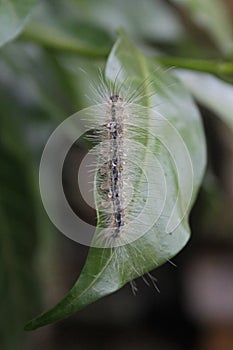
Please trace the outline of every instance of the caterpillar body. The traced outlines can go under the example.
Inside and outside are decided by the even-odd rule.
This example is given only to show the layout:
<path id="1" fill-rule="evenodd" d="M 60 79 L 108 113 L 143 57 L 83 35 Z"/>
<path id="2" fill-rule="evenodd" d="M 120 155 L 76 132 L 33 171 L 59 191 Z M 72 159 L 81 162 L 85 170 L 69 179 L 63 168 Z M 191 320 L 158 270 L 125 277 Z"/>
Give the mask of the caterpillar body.
<path id="1" fill-rule="evenodd" d="M 124 148 L 124 137 L 123 133 L 124 129 L 124 117 L 122 103 L 122 99 L 119 95 L 115 94 L 115 95 L 110 96 L 110 114 L 109 112 L 110 119 L 104 127 L 106 128 L 106 137 L 109 142 L 108 150 L 110 158 L 106 165 L 106 167 L 102 167 L 100 172 L 103 178 L 103 182 L 101 185 L 101 190 L 105 191 L 105 194 L 110 201 L 110 205 L 112 209 L 111 226 L 114 228 L 113 237 L 117 237 L 119 234 L 124 223 L 123 191 L 123 172 L 124 168 L 123 164 L 125 163 L 123 150 Z"/>
<path id="2" fill-rule="evenodd" d="M 99 223 L 92 245 L 103 247 L 121 246 L 130 243 L 143 235 L 153 224 L 162 213 L 166 189 L 164 175 L 156 156 L 146 148 L 149 143 L 155 145 L 156 141 L 155 130 L 149 130 L 149 119 L 145 122 L 145 118 L 148 114 L 148 108 L 135 103 L 142 98 L 142 86 L 136 91 L 130 93 L 130 83 L 126 89 L 125 84 L 117 85 L 116 78 L 112 86 L 102 79 L 97 91 L 103 102 L 93 106 L 93 113 L 88 109 L 89 113 L 84 118 L 86 125 L 90 129 L 95 129 L 94 134 L 90 138 L 98 142 L 97 146 L 90 152 L 95 160 L 93 166 L 95 173 L 94 189 Z M 158 116 L 151 112 L 151 116 L 159 122 Z M 162 199 L 162 205 L 156 206 L 156 198 L 160 204 Z"/>
<path id="3" fill-rule="evenodd" d="M 188 150 L 175 127 L 153 107 L 154 96 L 148 96 L 153 89 L 148 88 L 150 83 L 145 81 L 137 87 L 135 81 L 130 82 L 124 79 L 118 74 L 115 79 L 108 82 L 102 76 L 99 84 L 93 87 L 98 98 L 97 103 L 71 116 L 60 125 L 51 136 L 46 146 L 42 157 L 40 169 L 40 182 L 41 194 L 44 205 L 51 219 L 62 232 L 75 241 L 86 245 L 100 248 L 124 246 L 137 240 L 149 232 L 153 232 L 160 242 L 159 231 L 166 235 L 176 229 L 186 214 L 192 193 L 192 168 Z M 92 170 L 95 175 L 92 180 L 98 223 L 94 234 L 92 225 L 85 225 L 85 236 L 79 226 L 84 222 L 73 212 L 66 200 L 60 179 L 57 174 L 62 174 L 62 167 L 67 154 L 74 141 L 86 134 L 94 141 L 94 147 L 88 152 L 87 157 L 92 157 Z M 169 169 L 169 181 L 175 185 L 169 187 L 170 194 L 167 198 L 167 189 L 166 168 Z M 53 198 L 47 190 L 48 183 L 53 190 Z M 176 193 L 177 184 L 183 183 L 181 189 Z M 48 166 L 52 160 L 55 165 L 54 169 Z M 147 106 L 142 106 L 145 101 Z M 186 176 L 188 170 L 190 176 Z M 159 224 L 159 230 L 155 228 Z M 178 177 L 172 175 L 177 173 Z"/>

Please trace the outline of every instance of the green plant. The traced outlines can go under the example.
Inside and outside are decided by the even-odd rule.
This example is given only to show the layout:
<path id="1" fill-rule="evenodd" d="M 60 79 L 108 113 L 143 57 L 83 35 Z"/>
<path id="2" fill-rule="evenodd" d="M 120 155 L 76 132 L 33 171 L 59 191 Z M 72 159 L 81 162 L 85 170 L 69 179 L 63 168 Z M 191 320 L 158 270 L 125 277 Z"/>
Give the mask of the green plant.
<path id="1" fill-rule="evenodd" d="M 14 198 L 18 190 L 31 196 L 29 207 L 32 212 L 31 217 L 35 217 L 31 234 L 27 233 L 28 229 L 21 224 L 18 232 L 15 228 L 18 220 L 8 206 L 9 192 L 3 190 L 2 231 L 2 248 L 10 241 L 17 253 L 12 253 L 15 257 L 19 256 L 18 263 L 26 271 L 24 262 L 19 261 L 26 251 L 17 244 L 22 231 L 35 252 L 37 247 L 34 242 L 35 236 L 42 246 L 39 255 L 47 241 L 44 233 L 49 231 L 47 221 L 41 218 L 40 200 L 35 186 L 30 187 L 27 183 L 35 181 L 33 171 L 25 171 L 25 166 L 35 170 L 35 159 L 39 158 L 43 146 L 50 132 L 69 115 L 85 107 L 90 103 L 84 96 L 89 90 L 87 79 L 76 67 L 84 68 L 93 81 L 97 81 L 96 73 L 99 66 L 106 66 L 105 73 L 109 80 L 113 81 L 115 77 L 114 66 L 123 67 L 123 74 L 134 78 L 138 85 L 149 76 L 152 82 L 149 93 L 155 96 L 157 104 L 156 110 L 166 117 L 179 132 L 185 142 L 191 157 L 194 173 L 194 190 L 191 203 L 193 203 L 202 180 L 205 163 L 205 143 L 200 116 L 192 95 L 198 103 L 212 111 L 232 129 L 233 121 L 233 96 L 232 79 L 233 74 L 232 53 L 232 33 L 231 24 L 223 4 L 219 1 L 196 2 L 189 0 L 180 3 L 176 1 L 163 2 L 147 0 L 144 5 L 137 0 L 133 12 L 130 0 L 118 3 L 102 1 L 98 2 L 98 9 L 95 1 L 42 2 L 36 11 L 25 21 L 28 14 L 35 1 L 4 1 L 0 6 L 0 18 L 2 54 L 1 61 L 1 123 L 3 127 L 2 148 L 6 155 L 6 159 L 13 159 L 11 172 L 21 172 L 25 178 L 14 191 Z M 123 248 L 119 254 L 110 249 L 91 248 L 84 269 L 77 282 L 65 298 L 53 309 L 28 324 L 26 329 L 32 329 L 62 318 L 100 298 L 117 290 L 130 280 L 164 263 L 182 249 L 189 237 L 188 215 L 191 208 L 191 204 L 186 216 L 173 235 L 166 234 L 163 223 L 150 230 L 147 234 L 131 244 L 125 252 Z M 177 192 L 178 186 L 174 166 L 167 152 L 163 150 L 160 159 L 166 170 L 168 179 L 168 192 L 172 195 Z M 119 13 L 121 17 L 121 25 L 128 34 L 121 32 L 117 39 L 115 30 L 119 23 L 113 24 Z M 2 182 L 5 189 L 12 189 L 12 183 L 17 185 L 17 179 L 10 180 L 8 176 L 3 176 Z M 185 33 L 181 12 L 189 18 L 193 27 Z M 143 136 L 140 141 L 147 147 L 148 152 L 155 153 L 154 145 L 148 144 L 148 140 Z M 29 283 L 24 285 L 26 293 L 31 293 L 30 300 L 36 300 L 35 294 Z M 179 201 L 185 200 L 187 193 L 185 181 L 178 184 L 185 191 Z M 30 254 L 25 254 L 27 262 L 38 264 Z M 15 347 L 6 335 L 6 347 Z M 23 320 L 27 319 L 30 311 L 20 313 Z M 26 148 L 31 154 L 24 153 L 24 158 L 18 150 Z M 18 334 L 22 319 L 15 326 L 15 334 Z M 19 125 L 16 137 L 11 125 Z M 167 210 L 171 210 L 171 201 L 167 200 L 165 206 Z M 165 30 L 160 20 L 159 16 L 164 16 Z M 144 98 L 143 104 L 148 107 L 149 100 Z M 17 41 L 5 44 L 18 35 Z M 6 214 L 6 210 L 13 215 L 14 221 Z M 167 67 L 174 67 L 173 71 L 166 72 Z M 29 274 L 33 280 L 34 272 L 29 270 Z M 18 300 L 19 307 L 25 301 Z M 27 217 L 22 213 L 20 220 Z M 207 20 L 201 22 L 203 15 Z M 15 223 L 11 229 L 9 223 Z M 142 44 L 143 49 L 137 49 Z M 182 152 L 178 157 L 183 158 Z M 3 266 L 8 264 L 6 259 Z"/>

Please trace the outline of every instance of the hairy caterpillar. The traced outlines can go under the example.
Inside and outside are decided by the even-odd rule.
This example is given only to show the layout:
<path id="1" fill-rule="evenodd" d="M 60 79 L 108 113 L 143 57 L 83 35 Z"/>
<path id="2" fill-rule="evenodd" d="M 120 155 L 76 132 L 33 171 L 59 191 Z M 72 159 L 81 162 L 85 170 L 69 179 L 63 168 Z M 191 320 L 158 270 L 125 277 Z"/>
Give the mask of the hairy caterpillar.
<path id="1" fill-rule="evenodd" d="M 82 110 L 65 120 L 54 132 L 47 143 L 42 156 L 40 170 L 40 183 L 41 195 L 45 208 L 51 219 L 61 232 L 76 241 L 85 245 L 104 248 L 120 246 L 133 242 L 151 230 L 159 220 L 160 226 L 165 233 L 172 232 L 179 225 L 187 211 L 192 192 L 192 168 L 188 151 L 179 133 L 172 124 L 153 107 L 153 97 L 150 87 L 153 82 L 147 79 L 138 85 L 133 81 L 121 78 L 122 71 L 118 71 L 114 80 L 109 82 L 101 75 L 99 84 L 93 86 L 99 103 Z M 87 154 L 94 159 L 92 166 L 95 176 L 93 186 L 98 219 L 98 223 L 95 234 L 92 226 L 85 223 L 73 212 L 65 197 L 61 181 L 62 168 L 67 154 L 73 143 L 80 137 L 89 131 L 93 131 L 89 138 L 93 140 L 95 145 Z M 170 193 L 174 200 L 167 200 L 167 184 L 165 170 L 168 164 L 172 166 L 178 178 L 171 178 L 176 189 L 175 182 L 182 183 L 181 191 Z M 145 101 L 147 106 L 142 106 Z M 190 176 L 184 176 L 190 172 Z"/>
<path id="2" fill-rule="evenodd" d="M 45 147 L 40 163 L 40 188 L 43 204 L 50 218 L 60 231 L 73 240 L 91 247 L 85 265 L 79 278 L 68 294 L 55 306 L 50 310 L 28 323 L 26 329 L 32 329 L 58 320 L 69 315 L 102 297 L 111 294 L 133 279 L 150 271 L 172 257 L 185 245 L 189 238 L 188 213 L 195 196 L 203 171 L 203 160 L 201 168 L 196 164 L 202 162 L 195 150 L 199 146 L 202 134 L 198 113 L 189 96 L 182 87 L 169 90 L 167 86 L 175 80 L 169 75 L 164 75 L 158 70 L 155 75 L 152 62 L 139 52 L 123 34 L 115 45 L 108 59 L 105 71 L 106 80 L 101 77 L 100 82 L 94 85 L 94 89 L 98 96 L 97 103 L 69 117 L 54 131 Z M 62 167 L 70 148 L 77 139 L 89 131 L 96 144 L 88 153 L 87 157 L 92 155 L 92 169 L 95 175 L 93 183 L 98 222 L 96 230 L 78 217 L 67 203 L 62 186 Z M 154 108 L 158 101 L 164 103 L 165 108 Z M 191 157 L 184 140 L 190 145 Z M 192 159 L 196 170 L 193 176 Z M 159 101 L 154 97 L 157 90 Z M 193 178 L 195 186 L 193 195 Z M 130 81 L 126 76 L 133 77 Z M 118 132 L 114 139 L 116 128 Z M 144 80 L 146 76 L 152 78 Z"/>
<path id="3" fill-rule="evenodd" d="M 99 224 L 92 246 L 111 247 L 128 244 L 144 234 L 160 216 L 164 206 L 166 187 L 163 171 L 155 155 L 150 152 L 142 142 L 155 144 L 155 133 L 150 131 L 145 122 L 145 118 L 148 112 L 146 108 L 136 103 L 146 96 L 142 92 L 151 84 L 146 80 L 132 92 L 130 82 L 118 84 L 119 71 L 113 83 L 106 81 L 100 74 L 100 84 L 94 89 L 98 93 L 97 98 L 102 98 L 102 103 L 96 105 L 95 116 L 99 123 L 98 127 L 93 120 L 93 114 L 90 121 L 86 114 L 84 120 L 88 129 L 95 129 L 94 134 L 90 138 L 99 144 L 90 152 L 94 157 L 95 161 L 92 167 L 95 173 L 95 200 L 97 205 Z M 155 200 L 163 203 L 159 206 L 153 205 Z M 159 117 L 152 113 L 154 119 Z"/>

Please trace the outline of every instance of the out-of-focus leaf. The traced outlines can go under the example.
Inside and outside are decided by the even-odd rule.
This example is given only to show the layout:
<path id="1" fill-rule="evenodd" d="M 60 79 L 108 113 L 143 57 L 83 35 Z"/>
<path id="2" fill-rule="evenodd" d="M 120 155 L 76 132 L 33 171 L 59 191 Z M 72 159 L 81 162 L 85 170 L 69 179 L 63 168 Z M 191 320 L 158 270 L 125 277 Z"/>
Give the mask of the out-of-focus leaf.
<path id="1" fill-rule="evenodd" d="M 21 118 L 21 123 L 25 122 L 24 127 L 27 129 L 35 120 L 44 121 L 40 126 L 42 127 L 49 123 L 53 122 L 57 123 L 63 119 L 69 114 L 74 112 L 77 108 L 77 93 L 74 92 L 72 84 L 65 70 L 59 62 L 55 54 L 46 51 L 33 45 L 16 42 L 7 46 L 1 56 L 0 63 L 0 82 L 19 103 L 21 108 L 26 108 L 27 110 L 24 117 Z M 36 131 L 38 136 L 38 128 Z"/>
<path id="2" fill-rule="evenodd" d="M 23 34 L 23 38 L 40 44 L 48 48 L 71 52 L 81 55 L 98 57 L 99 56 L 101 57 L 106 56 L 109 51 L 111 42 L 110 38 L 105 31 L 94 25 L 82 23 L 75 23 L 75 25 L 71 26 L 66 23 L 60 23 L 53 26 L 50 24 L 43 24 L 40 22 L 31 22 L 27 27 Z"/>
<path id="3" fill-rule="evenodd" d="M 232 20 L 227 10 L 225 2 L 220 0 L 170 0 L 173 2 L 187 9 L 191 17 L 195 22 L 198 26 L 206 30 L 212 37 L 221 51 L 226 54 L 232 53 L 233 49 L 233 33 Z"/>
<path id="4" fill-rule="evenodd" d="M 26 23 L 27 18 L 36 2 L 36 0 L 0 0 L 0 46 L 4 45 L 4 44 L 13 39 L 22 31 Z"/>
<path id="5" fill-rule="evenodd" d="M 115 36 L 118 29 L 123 28 L 133 37 L 138 39 L 145 38 L 154 40 L 169 41 L 178 40 L 185 35 L 183 28 L 175 11 L 162 0 L 144 0 L 143 2 L 139 0 L 134 0 L 133 5 L 131 0 L 120 0 L 116 1 L 112 0 L 98 0 L 98 2 L 94 0 L 72 0 L 65 2 L 62 0 L 58 0 L 54 3 L 50 2 L 47 6 L 49 6 L 52 14 L 56 10 L 57 20 L 61 14 L 63 18 L 68 18 L 73 20 L 77 23 L 82 22 L 91 23 L 109 33 Z M 39 14 L 37 18 L 40 22 Z"/>
<path id="6" fill-rule="evenodd" d="M 186 70 L 177 70 L 176 75 L 182 80 L 185 85 L 197 100 L 204 106 L 208 108 L 221 118 L 233 129 L 233 85 L 229 84 L 210 74 L 190 71 Z"/>
<path id="7" fill-rule="evenodd" d="M 147 85 L 147 93 L 143 100 L 144 106 L 152 107 L 155 103 L 158 107 L 154 111 L 155 115 L 158 110 L 170 123 L 164 124 L 156 138 L 150 137 L 146 133 L 140 134 L 137 140 L 147 147 L 138 156 L 139 162 L 145 171 L 155 179 L 154 164 L 149 161 L 149 153 L 157 157 L 166 175 L 167 194 L 162 214 L 158 221 L 149 228 L 143 236 L 133 242 L 119 247 L 105 248 L 90 248 L 86 263 L 80 277 L 71 290 L 54 308 L 34 319 L 27 324 L 26 329 L 31 330 L 63 318 L 103 297 L 116 291 L 131 280 L 149 271 L 162 264 L 179 252 L 188 241 L 190 234 L 188 222 L 188 215 L 202 179 L 206 161 L 204 136 L 199 114 L 190 96 L 178 82 L 167 73 L 154 69 L 154 64 L 135 48 L 125 35 L 121 35 L 109 57 L 106 69 L 106 75 L 113 83 L 117 72 L 121 72 L 120 82 L 124 82 L 129 77 L 133 77 L 133 89 L 139 86 L 146 78 L 150 77 L 152 83 Z M 173 125 L 184 141 L 189 152 L 193 170 L 193 192 L 189 208 L 180 224 L 171 232 L 166 231 L 167 219 L 167 213 L 171 213 L 175 200 L 180 210 L 190 194 L 190 187 L 186 185 L 192 176 L 184 164 L 186 155 L 185 148 L 173 148 L 172 155 L 182 168 L 182 182 L 177 179 L 176 167 L 166 147 L 160 147 L 164 140 L 172 139 L 174 135 L 169 132 L 169 125 Z M 155 129 L 157 121 L 153 117 L 151 110 L 144 107 L 143 119 L 145 124 L 150 126 L 150 133 Z M 137 174 L 132 181 L 136 182 L 139 193 L 144 182 L 141 175 Z M 141 228 L 153 219 L 148 212 L 143 217 Z M 154 199 L 150 209 L 162 205 L 159 196 Z M 151 186 L 155 189 L 159 184 L 152 180 Z M 98 109 L 89 107 L 85 113 L 91 112 Z M 179 211 L 175 213 L 174 219 L 178 221 Z M 126 236 L 132 236 L 135 232 L 127 232 Z M 101 219 L 96 230 L 99 231 L 101 224 Z M 151 100 L 149 95 L 155 95 L 155 99 Z"/>
<path id="8" fill-rule="evenodd" d="M 61 51 L 70 52 L 91 57 L 106 57 L 112 45 L 112 38 L 108 31 L 94 22 L 87 21 L 81 13 L 79 8 L 67 18 L 64 14 L 66 11 L 67 4 L 63 2 L 63 12 L 59 14 L 59 3 L 54 3 L 55 7 L 50 3 L 45 3 L 40 4 L 37 8 L 32 19 L 23 32 L 21 38 L 37 43 L 45 47 Z M 54 16 L 54 12 L 56 12 L 56 16 Z"/>
<path id="9" fill-rule="evenodd" d="M 0 329 L 1 349 L 7 350 L 22 349 L 22 343 L 24 336 L 22 329 L 22 325 L 31 313 L 38 301 L 38 286 L 36 282 L 35 272 L 33 268 L 33 262 L 36 256 L 37 242 L 37 230 L 34 187 L 34 177 L 32 169 L 32 162 L 30 156 L 25 147 L 17 121 L 12 116 L 12 108 L 6 103 L 7 99 L 1 91 L 0 106 L 1 113 L 0 124 L 0 166 L 1 170 L 0 175 L 0 308 L 1 312 L 0 323 Z"/>

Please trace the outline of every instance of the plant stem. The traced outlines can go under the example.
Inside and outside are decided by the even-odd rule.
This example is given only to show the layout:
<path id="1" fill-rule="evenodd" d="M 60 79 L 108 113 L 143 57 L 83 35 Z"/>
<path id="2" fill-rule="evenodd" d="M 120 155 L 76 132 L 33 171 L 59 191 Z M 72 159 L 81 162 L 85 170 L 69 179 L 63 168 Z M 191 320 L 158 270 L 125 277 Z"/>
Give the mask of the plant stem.
<path id="1" fill-rule="evenodd" d="M 40 45 L 51 49 L 73 53 L 91 58 L 101 58 L 107 57 L 109 52 L 110 48 L 100 47 L 94 47 L 85 45 L 77 38 L 70 37 L 65 35 L 60 30 L 56 29 L 36 23 L 30 23 L 21 35 L 20 38 L 27 41 L 31 41 Z"/>
<path id="2" fill-rule="evenodd" d="M 22 39 L 32 41 L 48 48 L 62 51 L 66 51 L 90 58 L 106 58 L 109 52 L 109 48 L 102 48 L 83 45 L 83 43 L 76 38 L 68 37 L 59 32 L 57 29 L 50 28 L 37 23 L 30 23 L 21 36 Z M 233 62 L 227 61 L 195 59 L 183 58 L 164 56 L 155 56 L 156 61 L 165 66 L 171 66 L 205 72 L 211 73 L 217 75 L 233 75 Z"/>
<path id="3" fill-rule="evenodd" d="M 195 59 L 183 58 L 171 57 L 161 56 L 157 56 L 156 58 L 155 56 L 156 61 L 166 66 L 172 66 L 187 69 L 193 70 L 210 73 L 217 75 L 229 75 L 233 74 L 233 62 L 228 61 L 212 60 Z"/>

